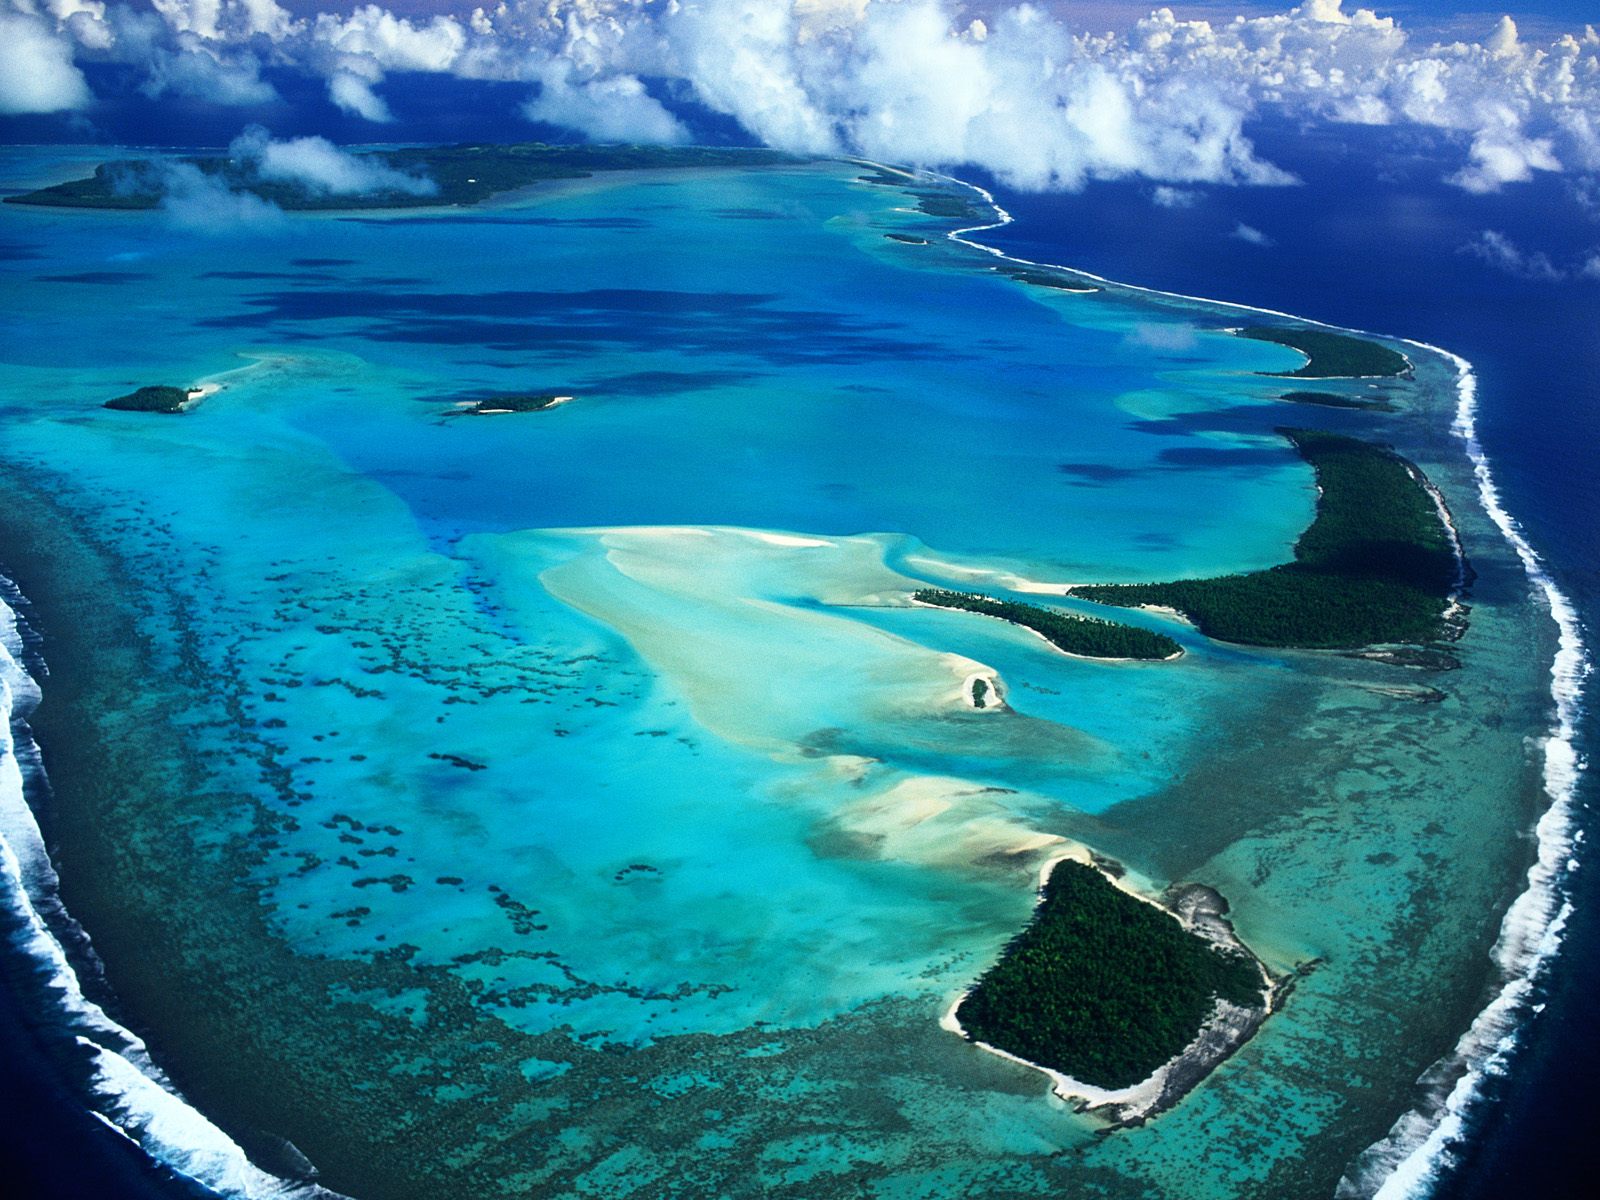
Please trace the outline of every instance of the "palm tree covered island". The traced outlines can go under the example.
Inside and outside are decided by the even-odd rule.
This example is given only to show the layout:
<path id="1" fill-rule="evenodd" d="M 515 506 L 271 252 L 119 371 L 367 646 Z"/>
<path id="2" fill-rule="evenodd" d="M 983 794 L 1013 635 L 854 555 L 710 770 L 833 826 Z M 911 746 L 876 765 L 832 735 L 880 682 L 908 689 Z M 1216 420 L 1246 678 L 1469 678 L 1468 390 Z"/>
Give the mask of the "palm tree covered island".
<path id="1" fill-rule="evenodd" d="M 914 592 L 911 599 L 922 604 L 971 612 L 992 617 L 1030 629 L 1064 652 L 1084 657 L 1117 659 L 1166 660 L 1182 654 L 1181 645 L 1169 636 L 1145 629 L 1091 617 L 1076 616 L 1035 605 L 1001 600 L 978 594 L 925 587 Z"/>
<path id="2" fill-rule="evenodd" d="M 1185 928 L 1173 915 L 1120 889 L 1095 867 L 1065 859 L 1051 870 L 1031 921 L 956 1007 L 956 1016 L 966 1036 L 1094 1087 L 1118 1090 L 1143 1081 L 1189 1046 L 1222 1001 L 1250 1009 L 1264 1008 L 1264 980 L 1258 965 L 1243 953 L 1223 947 Z"/>
<path id="3" fill-rule="evenodd" d="M 1465 570 L 1441 509 L 1420 470 L 1388 448 L 1346 436 L 1303 429 L 1279 430 L 1314 469 L 1320 492 L 1315 519 L 1295 544 L 1293 561 L 1261 571 L 1219 577 L 1148 584 L 1106 584 L 1073 587 L 1073 596 L 1115 606 L 1164 606 L 1183 612 L 1206 636 L 1229 642 L 1275 647 L 1352 648 L 1385 643 L 1424 643 L 1450 634 L 1446 616 L 1452 591 Z"/>
<path id="4" fill-rule="evenodd" d="M 1306 355 L 1308 362 L 1294 371 L 1277 373 L 1292 378 L 1328 378 L 1397 377 L 1409 372 L 1411 365 L 1404 355 L 1370 340 L 1321 330 L 1256 325 L 1237 329 L 1240 336 L 1290 347 Z"/>

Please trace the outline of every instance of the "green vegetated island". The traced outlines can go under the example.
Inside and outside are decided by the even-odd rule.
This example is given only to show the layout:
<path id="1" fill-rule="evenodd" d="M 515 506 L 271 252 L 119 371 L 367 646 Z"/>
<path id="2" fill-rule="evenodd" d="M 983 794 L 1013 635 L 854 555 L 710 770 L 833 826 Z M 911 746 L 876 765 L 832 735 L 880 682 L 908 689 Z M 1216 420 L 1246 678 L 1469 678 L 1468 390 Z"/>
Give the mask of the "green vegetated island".
<path id="1" fill-rule="evenodd" d="M 1063 271 L 1017 263 L 1005 263 L 992 268 L 997 272 L 1022 283 L 1070 293 L 1083 294 L 1098 292 L 1101 288 L 1078 279 Z"/>
<path id="2" fill-rule="evenodd" d="M 508 145 L 470 144 L 362 151 L 356 156 L 433 183 L 434 189 L 425 193 L 397 188 L 344 195 L 312 190 L 296 182 L 262 178 L 254 160 L 220 155 L 193 156 L 179 160 L 236 190 L 252 193 L 284 209 L 301 211 L 408 208 L 475 204 L 495 195 L 546 181 L 583 178 L 608 171 L 790 164 L 803 160 L 767 149 L 716 147 L 609 146 L 523 143 Z M 7 203 L 56 207 L 139 210 L 159 207 L 165 192 L 165 169 L 161 160 L 122 160 L 97 165 L 92 176 L 5 198 Z"/>
<path id="3" fill-rule="evenodd" d="M 1313 468 L 1320 491 L 1315 519 L 1296 542 L 1293 561 L 1261 571 L 1211 578 L 1148 584 L 1078 585 L 1071 595 L 1112 606 L 1166 606 L 1185 614 L 1205 635 L 1224 641 L 1274 647 L 1351 648 L 1384 643 L 1420 643 L 1450 636 L 1450 596 L 1464 570 L 1454 537 L 1420 470 L 1389 448 L 1341 435 L 1301 429 L 1279 430 Z"/>
<path id="4" fill-rule="evenodd" d="M 1306 355 L 1309 362 L 1292 372 L 1272 373 L 1291 378 L 1390 377 L 1400 376 L 1411 370 L 1411 365 L 1404 355 L 1370 340 L 1319 330 L 1270 326 L 1247 326 L 1236 331 L 1240 336 L 1290 347 Z"/>
<path id="5" fill-rule="evenodd" d="M 1084 657 L 1109 659 L 1166 660 L 1182 655 L 1182 646 L 1171 637 L 1154 631 L 1092 617 L 1073 615 L 1035 605 L 995 599 L 984 595 L 942 589 L 924 588 L 913 592 L 912 599 L 922 604 L 971 612 L 1000 619 L 1034 631 L 1063 652 Z"/>
<path id="6" fill-rule="evenodd" d="M 490 394 L 470 401 L 459 412 L 466 415 L 497 415 L 545 411 L 569 402 L 576 398 L 571 393 L 551 392 L 517 393 L 507 392 Z"/>
<path id="7" fill-rule="evenodd" d="M 1050 870 L 1031 921 L 958 1004 L 953 1014 L 964 1035 L 1092 1088 L 1116 1091 L 1148 1084 L 1146 1096 L 1111 1105 L 1108 1114 L 1139 1119 L 1170 1104 L 1253 1033 L 1272 1004 L 1267 979 L 1257 960 L 1235 939 L 1222 916 L 1227 906 L 1210 888 L 1184 889 L 1178 906 L 1190 920 L 1121 890 L 1100 869 L 1080 861 L 1062 860 Z"/>
<path id="8" fill-rule="evenodd" d="M 858 182 L 901 190 L 914 201 L 917 211 L 933 217 L 974 225 L 992 222 L 994 218 L 992 209 L 985 207 L 965 188 L 958 189 L 927 178 L 870 163 L 861 163 L 867 172 L 857 177 Z"/>
<path id="9" fill-rule="evenodd" d="M 192 400 L 201 395 L 201 388 L 188 389 L 165 385 L 141 386 L 135 391 L 105 402 L 104 408 L 122 411 L 157 413 L 183 413 Z"/>

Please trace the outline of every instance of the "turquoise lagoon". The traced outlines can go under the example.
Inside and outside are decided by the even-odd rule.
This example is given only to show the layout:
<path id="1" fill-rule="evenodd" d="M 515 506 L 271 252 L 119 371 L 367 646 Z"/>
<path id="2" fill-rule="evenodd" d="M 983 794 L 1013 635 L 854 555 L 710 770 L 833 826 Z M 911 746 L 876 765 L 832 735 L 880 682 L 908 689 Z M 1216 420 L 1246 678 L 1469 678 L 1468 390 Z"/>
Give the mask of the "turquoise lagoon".
<path id="1" fill-rule="evenodd" d="M 1076 296 L 1018 283 L 850 163 L 621 175 L 549 187 L 473 210 L 295 217 L 195 231 L 158 214 L 0 211 L 9 330 L 0 377 L 5 563 L 34 601 L 51 672 L 37 726 L 56 793 L 47 815 L 67 906 L 93 937 L 123 1017 L 186 1096 L 247 1147 L 290 1139 L 336 1191 L 357 1196 L 1331 1196 L 1356 1158 L 1451 1074 L 1432 1074 L 1500 982 L 1494 938 L 1529 864 L 1554 631 L 1478 496 L 1452 421 L 1456 366 L 1414 345 L 1415 378 L 1381 384 L 1393 414 L 1306 409 L 1277 401 L 1295 352 L 1231 336 L 1235 310 L 1116 287 Z M 1047 1080 L 941 1031 L 938 1018 L 1027 918 L 1040 863 L 1077 845 L 1117 858 L 1151 892 L 1184 880 L 1221 889 L 1243 938 L 1296 986 L 1259 1034 L 1171 1113 L 1111 1136 L 1049 1094 Z M 906 607 L 907 592 L 928 583 L 1038 600 L 1062 583 L 1214 574 L 1282 562 L 1315 509 L 1313 478 L 1273 429 L 1311 423 L 1397 444 L 1447 496 L 1477 574 L 1459 670 L 1423 672 L 1347 656 L 1229 648 L 1155 614 L 1115 614 L 1171 632 L 1188 653 L 1161 665 L 1072 660 L 1021 630 L 969 614 Z M 184 417 L 111 412 L 101 403 L 145 383 L 222 385 Z M 24 188 L 82 173 L 80 152 L 8 151 L 5 185 Z M 458 406 L 498 391 L 556 391 L 576 399 L 541 413 L 465 417 Z M 963 698 L 973 673 L 999 678 L 1009 708 L 975 712 Z"/>

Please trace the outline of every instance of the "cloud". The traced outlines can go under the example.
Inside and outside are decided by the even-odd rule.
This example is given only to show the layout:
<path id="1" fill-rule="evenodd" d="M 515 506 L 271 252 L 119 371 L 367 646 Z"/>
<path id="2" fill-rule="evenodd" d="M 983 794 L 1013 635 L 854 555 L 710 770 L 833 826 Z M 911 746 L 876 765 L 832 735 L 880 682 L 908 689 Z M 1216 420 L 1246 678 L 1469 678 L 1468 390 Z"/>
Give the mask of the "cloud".
<path id="1" fill-rule="evenodd" d="M 1600 177 L 1600 34 L 1591 27 L 1536 45 L 1508 17 L 1484 25 L 1477 41 L 1421 42 L 1391 17 L 1333 0 L 1308 0 L 1287 11 L 1208 22 L 1157 8 L 1122 34 L 1083 34 L 1043 5 L 993 0 L 976 19 L 958 0 L 504 0 L 472 9 L 470 16 L 404 16 L 375 3 L 300 18 L 274 0 L 151 0 L 155 10 L 135 11 L 117 0 L 0 0 L 28 14 L 0 52 L 17 65 L 0 73 L 4 105 L 81 107 L 88 93 L 62 47 L 146 68 L 151 90 L 236 104 L 257 103 L 267 92 L 259 63 L 295 68 L 324 80 L 333 104 L 368 121 L 392 116 L 375 88 L 391 70 L 527 82 L 527 115 L 603 140 L 679 141 L 687 131 L 640 82 L 660 78 L 668 91 L 731 118 L 760 142 L 798 152 L 858 154 L 929 166 L 979 166 L 1017 188 L 1076 188 L 1093 179 L 1139 178 L 1177 191 L 1194 184 L 1284 184 L 1294 180 L 1261 157 L 1244 132 L 1249 122 L 1269 114 L 1308 124 L 1412 125 L 1447 131 L 1460 153 L 1444 177 L 1469 192 L 1489 192 L 1551 172 Z M 24 36 L 38 52 L 17 54 Z"/>
<path id="2" fill-rule="evenodd" d="M 1080 187 L 1087 179 L 1138 176 L 1173 182 L 1288 183 L 1289 176 L 1258 159 L 1242 130 L 1245 108 L 1201 78 L 1143 76 L 1029 6 L 994 13 L 978 25 L 956 26 L 953 8 L 937 0 L 829 7 L 824 21 L 812 10 L 741 0 L 701 0 L 674 8 L 660 23 L 663 57 L 671 71 L 687 80 L 702 103 L 733 117 L 768 144 L 801 152 L 847 152 L 920 166 L 979 164 L 1014 186 L 1036 189 Z"/>
<path id="3" fill-rule="evenodd" d="M 246 39 L 260 34 L 277 40 L 297 30 L 299 23 L 274 0 L 150 0 L 151 5 L 171 29 L 209 40 L 231 38 Z"/>
<path id="4" fill-rule="evenodd" d="M 647 92 L 639 79 L 625 74 L 579 82 L 572 81 L 570 68 L 557 64 L 541 77 L 540 93 L 522 107 L 529 120 L 544 122 L 573 130 L 596 142 L 675 144 L 689 141 L 689 131 Z"/>
<path id="5" fill-rule="evenodd" d="M 1151 200 L 1158 207 L 1172 209 L 1193 207 L 1201 197 L 1197 191 L 1165 185 L 1158 185 L 1152 190 Z"/>
<path id="6" fill-rule="evenodd" d="M 1259 229 L 1239 221 L 1228 236 L 1232 238 L 1258 247 L 1269 248 L 1276 244 L 1272 238 Z"/>
<path id="7" fill-rule="evenodd" d="M 182 34 L 175 51 L 157 49 L 149 58 L 149 77 L 142 90 L 153 98 L 169 93 L 199 99 L 223 106 L 251 106 L 269 103 L 278 98 L 276 90 L 259 77 L 260 64 L 253 54 L 245 53 L 230 59 L 218 57 L 193 34 Z"/>
<path id="8" fill-rule="evenodd" d="M 1517 277 L 1533 281 L 1556 282 L 1572 278 L 1600 278 L 1600 251 L 1592 252 L 1587 259 L 1568 268 L 1557 265 L 1546 252 L 1525 249 L 1501 232 L 1484 229 L 1471 241 L 1460 248 L 1461 252 L 1477 257 L 1498 270 Z"/>
<path id="9" fill-rule="evenodd" d="M 339 70 L 329 77 L 328 84 L 329 99 L 341 110 L 375 123 L 391 123 L 394 118 L 386 102 L 372 90 L 372 82 L 351 70 Z"/>
<path id="10" fill-rule="evenodd" d="M 1600 107 L 1600 37 L 1591 26 L 1541 49 L 1525 44 L 1511 18 L 1500 18 L 1481 41 L 1416 46 L 1395 20 L 1362 8 L 1346 13 L 1338 0 L 1312 0 L 1286 13 L 1218 24 L 1179 20 L 1163 8 L 1137 24 L 1130 41 L 1143 47 L 1151 69 L 1201 71 L 1220 86 L 1231 82 L 1255 109 L 1278 110 L 1300 119 L 1367 124 L 1414 124 L 1458 132 L 1467 148 L 1468 162 L 1446 179 L 1470 191 L 1488 192 L 1548 170 L 1600 171 L 1600 138 L 1592 137 Z"/>
<path id="11" fill-rule="evenodd" d="M 468 42 L 468 31 L 454 18 L 436 15 L 428 24 L 417 25 L 374 4 L 367 4 L 344 16 L 323 13 L 317 16 L 308 34 L 310 43 L 344 55 L 363 57 L 383 69 L 432 72 L 447 72 L 455 68 Z"/>
<path id="12" fill-rule="evenodd" d="M 1471 163 L 1448 177 L 1448 181 L 1472 193 L 1485 194 L 1498 191 L 1504 184 L 1529 181 L 1536 170 L 1559 171 L 1562 165 L 1555 156 L 1552 138 L 1529 139 L 1511 134 L 1481 135 L 1474 139 L 1470 151 Z"/>
<path id="13" fill-rule="evenodd" d="M 1196 330 L 1190 325 L 1169 323 L 1138 323 L 1124 337 L 1124 342 L 1133 346 L 1160 351 L 1173 352 L 1191 349 L 1197 344 Z"/>
<path id="14" fill-rule="evenodd" d="M 175 226 L 195 232 L 217 234 L 245 229 L 267 230 L 280 226 L 284 215 L 277 207 L 254 195 L 234 190 L 223 180 L 188 163 L 165 161 L 160 166 L 159 186 L 162 192 L 160 207 Z"/>
<path id="15" fill-rule="evenodd" d="M 402 172 L 372 158 L 352 155 L 322 137 L 304 137 L 287 140 L 273 140 L 265 129 L 252 125 L 229 146 L 229 158 L 246 166 L 257 177 L 265 182 L 293 184 L 314 195 L 359 195 L 393 192 L 422 196 L 436 194 L 438 187 L 432 180 Z"/>
<path id="16" fill-rule="evenodd" d="M 92 96 L 83 75 L 73 63 L 71 43 L 40 17 L 22 12 L 0 12 L 0 114 L 48 113 L 84 108 L 91 102 Z"/>

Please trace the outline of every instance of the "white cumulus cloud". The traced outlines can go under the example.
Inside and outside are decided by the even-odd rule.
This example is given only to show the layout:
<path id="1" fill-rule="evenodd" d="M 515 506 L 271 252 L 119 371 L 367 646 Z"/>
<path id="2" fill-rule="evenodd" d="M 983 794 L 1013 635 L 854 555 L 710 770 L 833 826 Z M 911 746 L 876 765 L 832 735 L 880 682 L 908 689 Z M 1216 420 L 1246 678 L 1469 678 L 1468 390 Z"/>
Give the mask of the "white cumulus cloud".
<path id="1" fill-rule="evenodd" d="M 161 208 L 173 224 L 190 231 L 215 234 L 246 228 L 266 230 L 282 224 L 283 214 L 276 206 L 250 193 L 233 190 L 220 178 L 202 171 L 193 164 L 167 161 L 160 165 Z"/>
<path id="2" fill-rule="evenodd" d="M 148 58 L 149 76 L 142 89 L 152 97 L 170 94 L 190 97 L 225 106 L 247 106 L 269 103 L 278 97 L 276 89 L 260 78 L 260 63 L 252 53 L 241 53 L 230 58 L 217 55 L 194 34 L 186 33 L 179 36 L 175 50 L 157 48 Z"/>
<path id="3" fill-rule="evenodd" d="M 556 63 L 540 77 L 540 93 L 524 105 L 523 112 L 531 120 L 545 122 L 582 133 L 591 141 L 602 143 L 634 143 L 673 144 L 689 141 L 688 130 L 647 92 L 639 78 L 627 75 L 618 75 L 576 82 L 569 67 Z"/>
<path id="4" fill-rule="evenodd" d="M 1074 10 L 1003 0 L 977 5 L 954 0 L 498 0 L 461 15 L 407 16 L 375 3 L 299 17 L 274 0 L 150 0 L 154 11 L 119 0 L 0 0 L 26 17 L 9 16 L 0 96 L 11 109 L 82 106 L 88 96 L 66 50 L 145 66 L 151 90 L 249 104 L 266 94 L 259 63 L 299 70 L 325 81 L 330 99 L 345 111 L 378 122 L 392 115 L 376 89 L 388 71 L 426 72 L 528 83 L 527 115 L 603 140 L 679 141 L 687 135 L 681 120 L 653 98 L 644 81 L 662 79 L 668 92 L 730 117 L 762 143 L 798 152 L 853 153 L 925 165 L 983 167 L 1016 187 L 1070 189 L 1100 178 L 1141 178 L 1174 190 L 1192 184 L 1273 184 L 1293 181 L 1259 154 L 1244 130 L 1268 114 L 1310 124 L 1414 125 L 1445 131 L 1459 156 L 1443 175 L 1467 191 L 1488 192 L 1557 171 L 1579 179 L 1600 176 L 1600 35 L 1588 24 L 1553 40 L 1530 40 L 1510 18 L 1485 22 L 1476 40 L 1424 41 L 1392 17 L 1338 0 L 1307 0 L 1283 11 L 1209 21 L 1157 8 L 1124 33 L 1089 34 L 1073 23 Z"/>
<path id="5" fill-rule="evenodd" d="M 1200 200 L 1198 191 L 1165 185 L 1158 185 L 1151 191 L 1151 200 L 1158 207 L 1172 209 L 1193 207 Z"/>
<path id="6" fill-rule="evenodd" d="M 328 80 L 328 92 L 330 100 L 341 110 L 369 121 L 380 123 L 392 122 L 394 118 L 386 102 L 373 91 L 373 82 L 354 71 L 340 70 L 333 73 Z"/>
<path id="7" fill-rule="evenodd" d="M 0 114 L 48 113 L 83 108 L 91 102 L 92 96 L 83 75 L 74 64 L 71 42 L 57 32 L 51 23 L 31 13 L 19 12 L 0 12 Z"/>
<path id="8" fill-rule="evenodd" d="M 360 195 L 384 192 L 400 192 L 412 195 L 433 195 L 438 187 L 432 180 L 405 173 L 369 157 L 357 157 L 321 137 L 306 137 L 284 140 L 273 140 L 264 128 L 252 126 L 229 146 L 229 157 L 250 167 L 261 180 L 296 185 L 311 193 L 321 195 Z"/>
<path id="9" fill-rule="evenodd" d="M 1558 265 L 1546 251 L 1526 249 L 1502 232 L 1484 229 L 1472 240 L 1461 247 L 1461 251 L 1478 258 L 1500 271 L 1524 279 L 1547 282 L 1557 282 L 1571 278 L 1600 278 L 1600 251 L 1592 252 L 1583 260 L 1569 266 Z"/>

